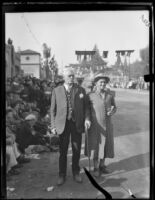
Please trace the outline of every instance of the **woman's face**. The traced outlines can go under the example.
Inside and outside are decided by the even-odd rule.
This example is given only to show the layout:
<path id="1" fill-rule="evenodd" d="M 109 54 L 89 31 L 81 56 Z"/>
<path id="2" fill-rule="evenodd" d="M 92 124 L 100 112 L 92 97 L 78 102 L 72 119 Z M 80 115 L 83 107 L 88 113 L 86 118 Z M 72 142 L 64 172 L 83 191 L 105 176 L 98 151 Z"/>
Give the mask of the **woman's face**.
<path id="1" fill-rule="evenodd" d="M 106 85 L 106 81 L 103 77 L 102 79 L 99 79 L 96 83 L 96 89 L 99 91 L 103 91 L 105 89 Z"/>
<path id="2" fill-rule="evenodd" d="M 18 102 L 14 108 L 14 110 L 18 111 L 20 107 L 20 104 Z"/>

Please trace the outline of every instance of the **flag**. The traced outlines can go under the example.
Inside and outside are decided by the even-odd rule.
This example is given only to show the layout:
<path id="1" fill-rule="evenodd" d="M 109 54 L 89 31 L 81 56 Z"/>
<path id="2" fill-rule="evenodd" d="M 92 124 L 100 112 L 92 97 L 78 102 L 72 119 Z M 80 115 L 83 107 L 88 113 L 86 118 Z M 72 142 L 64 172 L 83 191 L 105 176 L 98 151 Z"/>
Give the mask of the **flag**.
<path id="1" fill-rule="evenodd" d="M 125 51 L 121 51 L 121 55 L 124 56 L 126 52 Z"/>
<path id="2" fill-rule="evenodd" d="M 103 58 L 107 58 L 108 56 L 108 51 L 103 51 Z"/>

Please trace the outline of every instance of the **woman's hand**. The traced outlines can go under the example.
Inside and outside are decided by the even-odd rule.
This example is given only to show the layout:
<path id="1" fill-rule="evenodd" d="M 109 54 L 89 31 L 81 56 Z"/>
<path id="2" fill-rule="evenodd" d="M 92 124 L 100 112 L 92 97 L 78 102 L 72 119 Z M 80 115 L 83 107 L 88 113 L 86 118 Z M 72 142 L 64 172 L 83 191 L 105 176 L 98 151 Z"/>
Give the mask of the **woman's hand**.
<path id="1" fill-rule="evenodd" d="M 112 116 L 114 114 L 113 111 L 109 111 L 108 113 L 107 111 L 107 116 Z"/>
<path id="2" fill-rule="evenodd" d="M 107 116 L 112 116 L 114 113 L 114 106 L 112 106 L 110 110 L 107 112 Z"/>
<path id="3" fill-rule="evenodd" d="M 91 124 L 91 123 L 87 118 L 85 121 L 85 129 L 89 130 L 88 129 L 90 128 Z"/>
<path id="4" fill-rule="evenodd" d="M 54 128 L 50 131 L 55 135 L 57 135 L 56 128 Z"/>

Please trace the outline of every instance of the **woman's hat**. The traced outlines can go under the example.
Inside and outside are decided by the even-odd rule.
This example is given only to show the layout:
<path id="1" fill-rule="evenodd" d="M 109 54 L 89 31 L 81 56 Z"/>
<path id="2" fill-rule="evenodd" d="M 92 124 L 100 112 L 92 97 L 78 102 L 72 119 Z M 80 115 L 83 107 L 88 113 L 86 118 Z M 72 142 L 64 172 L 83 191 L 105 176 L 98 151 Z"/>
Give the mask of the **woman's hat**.
<path id="1" fill-rule="evenodd" d="M 110 78 L 109 77 L 104 75 L 103 73 L 100 73 L 96 75 L 94 79 L 94 83 L 95 83 L 99 80 L 101 79 L 105 79 L 107 84 L 110 80 Z"/>

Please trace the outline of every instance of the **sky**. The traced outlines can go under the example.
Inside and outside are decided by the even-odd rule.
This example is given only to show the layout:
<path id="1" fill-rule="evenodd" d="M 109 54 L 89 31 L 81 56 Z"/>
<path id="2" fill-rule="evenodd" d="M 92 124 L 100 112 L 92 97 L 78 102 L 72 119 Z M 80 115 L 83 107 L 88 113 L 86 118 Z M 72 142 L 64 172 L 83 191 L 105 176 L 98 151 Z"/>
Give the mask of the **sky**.
<path id="1" fill-rule="evenodd" d="M 12 38 L 16 52 L 20 46 L 21 51 L 22 50 L 30 49 L 38 52 L 42 54 L 42 44 L 45 43 L 51 48 L 51 54 L 54 55 L 58 63 L 59 69 L 71 63 L 78 63 L 75 53 L 76 50 L 92 50 L 95 44 L 97 45 L 101 55 L 104 50 L 109 51 L 107 61 L 109 65 L 114 64 L 116 60 L 116 55 L 115 50 L 127 50 L 133 49 L 134 53 L 131 54 L 130 63 L 140 59 L 139 54 L 139 50 L 146 47 L 149 43 L 149 29 L 143 21 L 143 19 L 148 20 L 148 16 L 149 14 L 147 10 L 141 11 L 96 11 L 64 12 L 44 12 L 10 13 L 5 13 L 5 42 L 7 43 L 8 38 Z"/>

